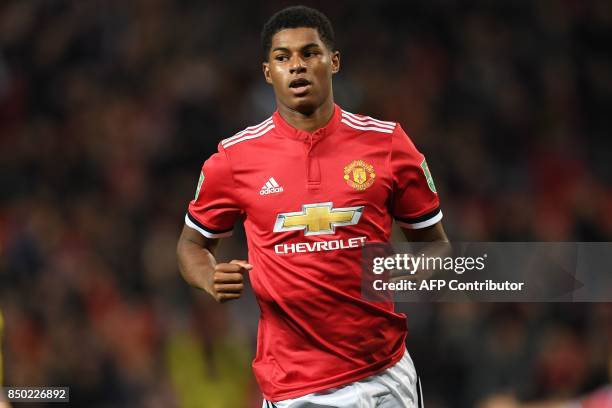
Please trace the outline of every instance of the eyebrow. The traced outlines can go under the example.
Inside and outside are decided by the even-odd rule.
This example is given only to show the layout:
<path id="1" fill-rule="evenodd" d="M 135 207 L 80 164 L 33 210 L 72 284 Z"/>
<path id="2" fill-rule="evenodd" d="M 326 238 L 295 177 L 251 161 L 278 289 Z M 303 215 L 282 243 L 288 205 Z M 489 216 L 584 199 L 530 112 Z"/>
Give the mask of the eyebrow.
<path id="1" fill-rule="evenodd" d="M 302 50 L 313 47 L 317 47 L 320 48 L 320 45 L 316 43 L 309 43 L 300 48 Z M 288 48 L 284 47 L 275 47 L 276 48 L 272 49 L 272 52 L 277 51 L 290 51 Z"/>

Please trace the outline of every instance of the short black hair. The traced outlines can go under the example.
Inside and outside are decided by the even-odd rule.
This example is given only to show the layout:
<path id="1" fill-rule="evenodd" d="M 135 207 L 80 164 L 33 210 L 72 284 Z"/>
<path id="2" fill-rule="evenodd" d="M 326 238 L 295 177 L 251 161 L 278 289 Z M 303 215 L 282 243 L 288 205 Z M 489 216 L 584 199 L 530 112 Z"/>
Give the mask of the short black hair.
<path id="1" fill-rule="evenodd" d="M 334 32 L 330 20 L 318 10 L 301 5 L 288 7 L 274 14 L 265 24 L 261 33 L 261 41 L 263 56 L 264 60 L 268 60 L 269 53 L 273 36 L 278 32 L 284 29 L 305 27 L 310 28 L 315 28 L 324 44 L 328 47 L 329 50 L 334 50 L 335 44 Z"/>

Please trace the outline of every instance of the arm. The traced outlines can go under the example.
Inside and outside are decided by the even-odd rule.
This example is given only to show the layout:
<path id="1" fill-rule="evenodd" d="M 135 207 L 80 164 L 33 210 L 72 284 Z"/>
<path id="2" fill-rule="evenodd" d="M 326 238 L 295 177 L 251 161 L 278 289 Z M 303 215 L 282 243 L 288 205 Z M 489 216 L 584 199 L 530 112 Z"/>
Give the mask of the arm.
<path id="1" fill-rule="evenodd" d="M 449 242 L 441 222 L 442 216 L 439 198 L 424 155 L 420 153 L 398 123 L 391 139 L 391 151 L 390 164 L 393 181 L 393 192 L 390 210 L 393 217 L 402 230 L 403 234 L 409 242 Z"/>
<path id="2" fill-rule="evenodd" d="M 205 237 L 195 230 L 185 225 L 182 232 L 177 245 L 177 254 L 179 269 L 186 282 L 193 287 L 206 291 L 218 302 L 222 302 L 240 298 L 244 285 L 244 274 L 253 267 L 245 261 L 234 260 L 228 263 L 217 263 L 214 253 L 220 239 L 211 239 Z"/>
<path id="3" fill-rule="evenodd" d="M 440 221 L 428 227 L 417 229 L 413 229 L 400 227 L 408 242 L 427 243 L 420 251 L 429 257 L 444 257 L 451 254 L 451 246 L 442 224 Z M 399 272 L 392 273 L 391 280 L 404 279 L 411 279 L 416 280 L 429 279 L 434 275 L 435 271 L 426 269 L 421 267 L 416 273 L 408 275 L 404 273 Z"/>
<path id="4" fill-rule="evenodd" d="M 429 227 L 418 229 L 412 229 L 401 227 L 402 231 L 407 240 L 411 242 L 449 242 L 448 238 L 446 234 L 441 221 Z"/>
<path id="5" fill-rule="evenodd" d="M 185 218 L 185 224 L 177 245 L 177 255 L 180 272 L 187 283 L 210 294 L 218 303 L 239 298 L 243 289 L 243 274 L 252 267 L 245 261 L 232 261 L 228 263 L 217 263 L 214 253 L 220 238 L 231 235 L 234 224 L 241 214 L 241 205 L 236 193 L 236 188 L 233 182 L 233 173 L 227 156 L 220 145 L 219 151 L 206 160 L 202 167 L 195 196 L 189 204 Z"/>

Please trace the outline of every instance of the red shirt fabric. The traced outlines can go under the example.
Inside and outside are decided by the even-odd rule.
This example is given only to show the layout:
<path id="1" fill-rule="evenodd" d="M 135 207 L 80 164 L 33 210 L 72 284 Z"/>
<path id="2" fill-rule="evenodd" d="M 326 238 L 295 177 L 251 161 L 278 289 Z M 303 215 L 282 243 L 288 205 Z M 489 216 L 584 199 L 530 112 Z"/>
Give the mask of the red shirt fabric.
<path id="1" fill-rule="evenodd" d="M 254 267 L 248 274 L 261 311 L 258 332 L 257 352 L 253 364 L 254 372 L 265 399 L 272 401 L 294 398 L 356 381 L 386 369 L 400 360 L 405 350 L 406 316 L 394 312 L 394 304 L 365 301 L 361 296 L 361 246 L 365 243 L 389 242 L 393 218 L 404 228 L 423 228 L 434 224 L 442 218 L 438 197 L 423 156 L 398 124 L 346 112 L 336 105 L 333 116 L 325 127 L 310 133 L 293 128 L 277 113 L 258 125 L 252 126 L 221 142 L 217 152 L 204 163 L 195 199 L 189 205 L 185 220 L 188 225 L 211 239 L 230 235 L 236 220 L 243 219 L 248 244 L 249 261 Z"/>

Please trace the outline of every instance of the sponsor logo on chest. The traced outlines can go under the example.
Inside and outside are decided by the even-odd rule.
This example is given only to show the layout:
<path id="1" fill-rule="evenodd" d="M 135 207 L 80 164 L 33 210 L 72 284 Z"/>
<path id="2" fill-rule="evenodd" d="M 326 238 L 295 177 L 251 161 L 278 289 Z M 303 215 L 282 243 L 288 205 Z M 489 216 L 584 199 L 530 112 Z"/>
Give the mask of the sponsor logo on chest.
<path id="1" fill-rule="evenodd" d="M 301 211 L 281 213 L 277 215 L 274 227 L 274 232 L 304 231 L 304 236 L 327 235 L 335 234 L 336 228 L 358 224 L 365 206 L 360 206 L 341 208 L 334 208 L 332 201 L 324 203 L 304 204 Z M 305 253 L 357 248 L 363 246 L 367 240 L 365 236 L 321 241 L 302 242 L 287 244 L 277 244 L 274 248 L 277 254 Z"/>

